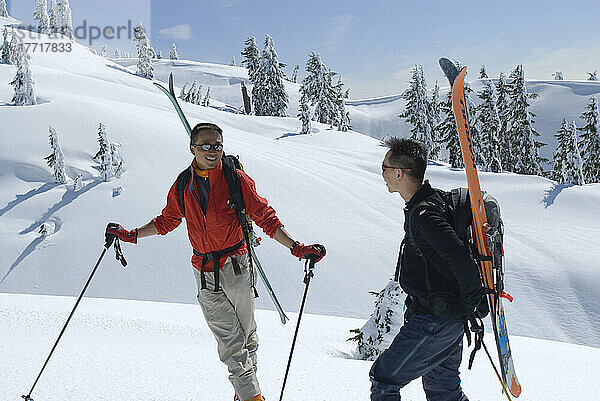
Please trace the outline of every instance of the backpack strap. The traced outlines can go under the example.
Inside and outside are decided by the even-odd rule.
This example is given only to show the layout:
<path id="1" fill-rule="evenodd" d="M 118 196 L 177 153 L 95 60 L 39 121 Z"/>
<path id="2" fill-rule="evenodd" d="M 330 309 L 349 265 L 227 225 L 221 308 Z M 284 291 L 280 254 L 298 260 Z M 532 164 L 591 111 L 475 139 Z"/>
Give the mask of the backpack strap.
<path id="1" fill-rule="evenodd" d="M 191 178 L 191 169 L 192 168 L 188 167 L 180 173 L 176 181 L 177 188 L 180 207 L 181 207 L 182 214 L 185 218 L 185 205 L 184 200 L 185 190 L 187 185 Z"/>

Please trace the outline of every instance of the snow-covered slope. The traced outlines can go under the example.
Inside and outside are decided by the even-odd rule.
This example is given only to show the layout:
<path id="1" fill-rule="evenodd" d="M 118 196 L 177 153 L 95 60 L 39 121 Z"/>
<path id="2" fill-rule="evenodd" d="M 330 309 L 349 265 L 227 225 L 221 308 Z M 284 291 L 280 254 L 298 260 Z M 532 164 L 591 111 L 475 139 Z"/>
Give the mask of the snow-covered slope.
<path id="1" fill-rule="evenodd" d="M 191 162 L 186 136 L 170 103 L 149 81 L 132 75 L 126 68 L 94 55 L 82 46 L 74 45 L 71 53 L 33 53 L 31 63 L 40 105 L 27 107 L 0 106 L 0 292 L 63 295 L 77 295 L 101 252 L 104 227 L 112 220 L 131 228 L 144 224 L 161 211 L 167 191 L 179 172 Z M 380 175 L 380 164 L 386 150 L 378 140 L 355 132 L 339 133 L 317 123 L 312 135 L 297 135 L 300 125 L 297 119 L 238 115 L 184 103 L 183 108 L 191 122 L 212 121 L 224 127 L 226 152 L 240 155 L 247 172 L 256 179 L 258 192 L 267 197 L 292 235 L 302 242 L 325 243 L 329 253 L 316 272 L 307 309 L 311 313 L 366 318 L 371 313 L 373 297 L 367 292 L 382 289 L 393 273 L 402 233 L 403 203 L 398 196 L 388 194 Z M 599 234 L 600 185 L 561 188 L 547 179 L 506 174 L 481 174 L 482 186 L 500 200 L 506 224 L 506 251 L 507 289 L 517 300 L 507 308 L 511 333 L 599 346 L 600 303 L 595 296 L 600 288 L 600 272 L 595 268 L 600 257 Z M 130 265 L 124 269 L 108 254 L 88 291 L 88 296 L 194 303 L 196 290 L 189 261 L 191 252 L 184 226 L 165 237 L 144 238 L 139 244 L 123 246 Z M 302 265 L 276 242 L 266 239 L 257 251 L 286 310 L 297 310 L 302 292 Z M 97 131 L 99 121 L 106 125 L 111 140 L 121 143 L 126 172 L 120 180 L 100 182 L 96 164 L 92 159 L 98 148 Z M 74 192 L 71 184 L 55 185 L 42 157 L 48 156 L 48 123 L 57 129 L 69 176 L 83 175 L 84 187 Z M 432 163 L 427 173 L 433 184 L 446 189 L 466 184 L 463 171 Z M 231 69 L 231 80 L 244 78 L 238 67 L 210 67 L 215 75 L 223 76 Z M 9 82 L 15 74 L 15 66 L 0 65 L 0 82 Z M 56 233 L 46 238 L 37 233 L 40 225 L 48 220 L 56 226 Z M 10 102 L 12 94 L 10 86 L 0 86 L 0 103 Z M 160 77 L 168 76 L 169 60 L 156 67 Z M 558 116 L 569 97 L 558 97 L 554 109 Z M 258 301 L 259 308 L 271 308 L 269 298 L 264 294 Z M 113 196 L 113 187 L 123 187 L 122 195 Z"/>
<path id="2" fill-rule="evenodd" d="M 102 299 L 83 299 L 32 395 L 35 400 L 61 400 L 200 401 L 233 399 L 233 391 L 228 381 L 226 368 L 218 360 L 214 340 L 203 319 L 199 306 Z M 368 376 L 371 362 L 348 359 L 352 344 L 346 342 L 348 330 L 363 324 L 360 320 L 304 314 L 302 320 L 283 399 L 326 401 L 339 400 L 356 401 L 369 399 L 370 384 Z M 0 294 L 0 342 L 3 346 L 0 356 L 0 366 L 10 367 L 0 377 L 0 400 L 17 400 L 29 391 L 75 302 L 74 298 Z M 600 390 L 597 373 L 600 368 L 600 349 L 513 336 L 511 344 L 523 391 L 519 401 L 557 400 L 566 401 L 596 400 Z M 280 325 L 276 312 L 257 311 L 260 342 L 258 377 L 265 397 L 271 401 L 279 396 L 294 331 L 295 324 Z M 483 351 L 478 352 L 472 371 L 466 369 L 469 354 L 465 345 L 463 355 L 462 386 L 471 401 L 506 401 L 499 383 Z M 416 380 L 402 390 L 402 400 L 425 400 L 420 380 Z M 493 353 L 493 338 L 488 336 L 484 339 Z M 294 323 L 297 317 L 294 313 L 291 318 Z"/>

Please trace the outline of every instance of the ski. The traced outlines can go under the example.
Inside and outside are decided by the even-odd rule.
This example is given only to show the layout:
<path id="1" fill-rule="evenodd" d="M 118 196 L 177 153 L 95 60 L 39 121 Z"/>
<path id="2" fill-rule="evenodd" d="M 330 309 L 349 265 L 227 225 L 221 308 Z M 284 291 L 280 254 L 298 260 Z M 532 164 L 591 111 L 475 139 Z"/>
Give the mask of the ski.
<path id="1" fill-rule="evenodd" d="M 282 323 L 285 324 L 289 320 L 277 298 L 257 257 L 253 248 L 257 245 L 251 243 L 248 250 L 257 268 L 257 270 L 280 316 Z M 174 91 L 173 74 L 170 72 L 168 84 L 169 88 L 168 89 L 159 83 L 154 82 L 154 85 L 160 89 L 169 99 L 174 107 L 189 137 L 191 137 L 192 129 L 178 102 Z"/>
<path id="2" fill-rule="evenodd" d="M 494 263 L 486 238 L 488 225 L 486 213 L 476 167 L 464 93 L 464 79 L 466 72 L 466 66 L 459 70 L 456 64 L 447 58 L 440 58 L 439 64 L 450 83 L 452 92 L 452 106 L 459 134 L 462 153 L 467 177 L 469 193 L 473 216 L 473 235 L 477 251 L 483 257 L 478 262 L 484 286 L 487 290 L 491 318 L 498 354 L 502 379 L 505 389 L 508 389 L 513 396 L 518 397 L 522 389 L 516 375 L 509 343 L 505 312 L 502 303 L 502 297 L 510 298 L 503 291 L 503 274 Z"/>

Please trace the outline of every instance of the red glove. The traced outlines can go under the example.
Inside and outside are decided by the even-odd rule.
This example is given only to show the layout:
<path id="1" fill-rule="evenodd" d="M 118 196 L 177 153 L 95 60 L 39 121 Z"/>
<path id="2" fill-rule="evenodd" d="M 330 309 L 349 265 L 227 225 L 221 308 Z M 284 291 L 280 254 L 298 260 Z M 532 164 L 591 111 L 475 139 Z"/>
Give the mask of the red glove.
<path id="1" fill-rule="evenodd" d="M 324 246 L 319 244 L 304 245 L 296 241 L 290 249 L 293 256 L 295 256 L 301 259 L 308 259 L 312 257 L 318 256 L 315 263 L 320 261 L 326 254 L 326 250 Z"/>
<path id="2" fill-rule="evenodd" d="M 138 229 L 136 229 L 129 231 L 125 229 L 120 225 L 116 223 L 109 223 L 106 230 L 106 235 L 114 235 L 122 241 L 137 244 Z"/>

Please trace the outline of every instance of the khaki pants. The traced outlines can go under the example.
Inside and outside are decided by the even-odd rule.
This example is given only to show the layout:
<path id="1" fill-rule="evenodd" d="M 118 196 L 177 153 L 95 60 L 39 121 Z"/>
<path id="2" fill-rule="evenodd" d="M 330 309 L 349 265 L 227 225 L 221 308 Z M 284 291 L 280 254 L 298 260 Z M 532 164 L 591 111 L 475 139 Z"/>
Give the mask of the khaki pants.
<path id="1" fill-rule="evenodd" d="M 230 373 L 229 379 L 241 400 L 246 400 L 261 393 L 256 375 L 257 365 L 257 358 L 256 353 L 258 345 L 257 327 L 254 317 L 254 293 L 251 281 L 255 274 L 251 275 L 248 259 L 250 255 L 246 254 L 238 256 L 232 256 L 227 258 L 220 272 L 220 288 L 218 292 L 214 292 L 214 277 L 213 272 L 205 272 L 207 288 L 201 290 L 201 272 L 194 268 L 194 272 L 198 287 L 198 300 L 202 308 L 207 323 L 214 335 L 217 342 L 219 358 L 227 366 Z M 236 258 L 239 263 L 241 272 L 238 276 L 233 268 L 232 258 Z"/>

